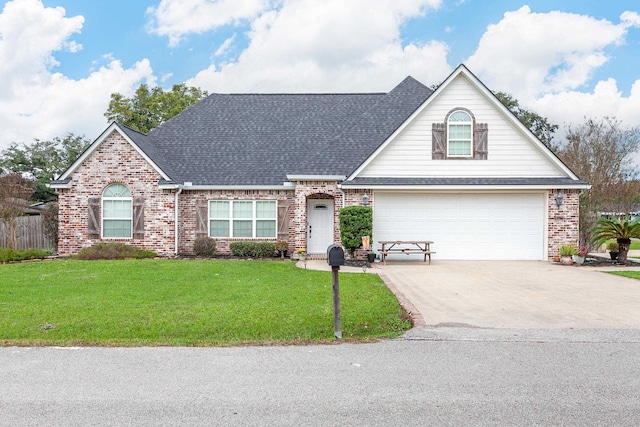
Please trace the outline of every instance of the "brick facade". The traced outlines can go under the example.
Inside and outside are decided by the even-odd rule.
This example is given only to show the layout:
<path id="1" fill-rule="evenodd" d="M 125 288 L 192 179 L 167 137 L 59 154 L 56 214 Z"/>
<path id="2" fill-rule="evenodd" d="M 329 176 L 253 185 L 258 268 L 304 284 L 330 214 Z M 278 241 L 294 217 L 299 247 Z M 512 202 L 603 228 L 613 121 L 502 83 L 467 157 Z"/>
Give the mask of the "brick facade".
<path id="1" fill-rule="evenodd" d="M 548 212 L 548 258 L 550 260 L 559 255 L 559 247 L 564 244 L 572 244 L 578 247 L 579 243 L 579 190 L 557 190 L 549 192 L 547 200 Z M 556 201 L 556 195 L 558 191 L 562 191 L 563 199 L 561 206 L 557 208 Z"/>
<path id="2" fill-rule="evenodd" d="M 293 205 L 294 192 L 290 190 L 247 190 L 221 191 L 185 190 L 179 196 L 179 239 L 178 254 L 193 254 L 193 244 L 196 238 L 196 206 L 199 204 L 205 205 L 212 200 L 265 200 L 288 201 L 290 205 Z M 253 240 L 246 238 L 216 238 L 216 251 L 222 254 L 230 254 L 229 244 L 234 241 L 242 241 Z M 289 234 L 286 240 L 289 244 L 290 251 L 291 253 L 294 240 L 294 232 L 291 226 L 294 220 L 293 207 L 289 211 L 287 221 L 289 224 Z M 276 238 L 270 239 L 261 238 L 255 240 L 266 241 L 276 241 Z"/>
<path id="3" fill-rule="evenodd" d="M 70 255 L 78 253 L 81 249 L 102 241 L 117 241 L 154 251 L 163 257 L 173 254 L 174 240 L 174 192 L 169 190 L 160 190 L 157 185 L 161 177 L 137 151 L 117 132 L 113 132 L 103 142 L 78 168 L 72 175 L 71 188 L 59 190 L 59 239 L 58 252 L 62 255 Z M 133 198 L 140 197 L 144 198 L 144 239 L 90 239 L 88 233 L 88 202 L 90 198 L 101 198 L 103 190 L 111 183 L 121 183 L 129 188 Z"/>
<path id="4" fill-rule="evenodd" d="M 61 255 L 74 255 L 83 248 L 101 241 L 118 241 L 154 251 L 161 256 L 175 256 L 175 210 L 176 190 L 164 190 L 157 188 L 161 176 L 126 140 L 119 132 L 113 131 L 72 174 L 70 189 L 59 189 L 59 243 L 58 250 Z M 184 189 L 178 196 L 179 217 L 177 254 L 192 254 L 197 224 L 196 211 L 198 205 L 206 206 L 209 200 L 277 200 L 278 204 L 288 208 L 279 212 L 286 212 L 287 217 L 283 224 L 288 226 L 288 233 L 279 236 L 289 242 L 289 252 L 294 253 L 298 249 L 307 249 L 307 204 L 309 200 L 322 199 L 332 199 L 334 206 L 333 242 L 340 243 L 339 212 L 343 206 L 361 205 L 365 192 L 369 198 L 369 205 L 374 206 L 375 194 L 369 190 L 340 190 L 335 181 L 297 181 L 292 189 L 272 190 L 247 190 L 209 191 Z M 88 206 L 90 198 L 100 198 L 104 189 L 111 183 L 120 183 L 128 187 L 132 194 L 132 198 L 142 197 L 144 201 L 144 237 L 123 239 L 88 238 Z M 557 255 L 560 245 L 570 243 L 578 245 L 579 191 L 562 190 L 564 198 L 560 207 L 555 206 L 557 190 L 549 192 L 547 199 L 548 211 L 548 255 L 550 260 Z M 247 238 L 217 239 L 217 251 L 222 254 L 230 254 L 229 243 Z"/>

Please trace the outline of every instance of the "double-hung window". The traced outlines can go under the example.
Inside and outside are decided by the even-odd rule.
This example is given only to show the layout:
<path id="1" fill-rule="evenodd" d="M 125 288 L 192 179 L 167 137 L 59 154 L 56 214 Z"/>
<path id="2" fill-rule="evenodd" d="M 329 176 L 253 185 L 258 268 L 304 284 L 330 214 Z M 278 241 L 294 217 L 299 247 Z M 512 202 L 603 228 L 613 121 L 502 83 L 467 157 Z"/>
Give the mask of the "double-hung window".
<path id="1" fill-rule="evenodd" d="M 277 209 L 276 201 L 267 200 L 263 201 L 247 200 L 238 201 L 234 200 L 232 201 L 210 201 L 209 206 L 209 236 L 214 237 L 247 238 L 276 238 Z"/>
<path id="2" fill-rule="evenodd" d="M 111 184 L 103 190 L 102 205 L 102 236 L 105 238 L 132 238 L 132 221 L 133 213 L 131 192 L 127 187 L 121 184 Z"/>
<path id="3" fill-rule="evenodd" d="M 472 157 L 473 153 L 473 122 L 471 116 L 466 112 L 461 110 L 457 110 L 450 115 L 447 122 L 447 157 Z"/>

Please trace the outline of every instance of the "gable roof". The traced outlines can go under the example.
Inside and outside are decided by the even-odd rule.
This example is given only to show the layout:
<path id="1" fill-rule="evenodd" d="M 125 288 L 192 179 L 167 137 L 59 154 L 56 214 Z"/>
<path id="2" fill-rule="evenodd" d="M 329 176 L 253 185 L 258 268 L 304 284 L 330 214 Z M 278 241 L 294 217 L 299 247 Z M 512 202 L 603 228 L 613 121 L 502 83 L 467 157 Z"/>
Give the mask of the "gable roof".
<path id="1" fill-rule="evenodd" d="M 162 177 L 159 184 L 168 188 L 186 184 L 196 188 L 279 188 L 290 185 L 290 181 L 320 177 L 342 181 L 344 188 L 360 185 L 370 186 L 481 185 L 475 181 L 415 182 L 411 180 L 392 183 L 358 178 L 358 174 L 461 73 L 546 156 L 562 170 L 571 182 L 586 186 L 499 101 L 464 65 L 459 65 L 435 92 L 409 76 L 388 93 L 316 94 L 212 94 L 146 134 L 141 133 L 117 123 L 112 123 L 58 180 L 51 183 L 51 188 L 65 188 L 69 186 L 72 173 L 112 132 L 117 131 L 139 152 Z M 485 183 L 491 185 L 524 185 L 524 182 L 503 182 Z M 555 185 L 549 182 L 532 181 L 530 185 Z M 554 183 L 568 185 L 568 180 L 560 179 Z"/>
<path id="2" fill-rule="evenodd" d="M 54 188 L 67 188 L 71 180 L 71 175 L 100 145 L 106 138 L 114 132 L 120 133 L 124 138 L 149 164 L 149 165 L 161 175 L 163 180 L 170 181 L 169 177 L 159 165 L 156 161 L 161 159 L 154 147 L 153 142 L 148 136 L 116 122 L 112 122 L 102 133 L 74 162 L 61 176 L 50 183 L 47 187 Z"/>
<path id="3" fill-rule="evenodd" d="M 389 93 L 343 94 L 213 94 L 174 117 L 145 136 L 141 134 L 131 136 L 170 177 L 174 183 L 192 182 L 194 186 L 249 186 L 282 185 L 287 180 L 287 175 L 348 175 L 409 117 L 414 110 L 433 92 L 413 78 L 408 77 Z"/>
<path id="4" fill-rule="evenodd" d="M 460 64 L 436 89 L 431 96 L 415 109 L 409 118 L 388 138 L 348 177 L 344 187 L 354 187 L 358 182 L 361 186 L 370 181 L 357 177 L 375 158 L 381 154 L 394 138 L 433 102 L 456 79 L 461 76 L 469 81 L 507 120 L 524 135 L 526 139 L 567 177 L 581 188 L 588 188 L 585 182 L 581 180 L 547 147 L 496 97 L 494 93 L 485 86 L 464 64 Z M 542 182 L 534 178 L 530 180 L 530 185 L 535 186 Z M 465 180 L 457 180 L 462 185 L 467 185 Z M 388 185 L 400 185 L 390 183 L 394 180 L 388 180 Z M 496 185 L 496 182 L 489 183 L 490 179 L 486 185 Z M 565 180 L 561 179 L 557 182 L 558 186 Z M 376 185 L 382 185 L 378 179 Z M 451 179 L 448 185 L 454 185 Z M 409 180 L 404 182 L 414 182 Z M 476 182 L 472 180 L 468 182 Z"/>

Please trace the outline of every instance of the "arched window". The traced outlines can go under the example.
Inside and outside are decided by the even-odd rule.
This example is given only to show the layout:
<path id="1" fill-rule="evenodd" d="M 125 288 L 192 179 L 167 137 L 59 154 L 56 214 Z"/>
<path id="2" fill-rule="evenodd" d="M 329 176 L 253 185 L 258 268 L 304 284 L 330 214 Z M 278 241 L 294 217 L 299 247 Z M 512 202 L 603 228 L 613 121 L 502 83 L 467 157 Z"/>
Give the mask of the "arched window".
<path id="1" fill-rule="evenodd" d="M 447 157 L 471 157 L 473 154 L 473 121 L 471 116 L 465 111 L 461 110 L 457 110 L 449 115 L 447 122 Z"/>
<path id="2" fill-rule="evenodd" d="M 126 186 L 117 183 L 107 186 L 103 192 L 102 199 L 102 237 L 107 238 L 132 238 L 132 223 L 133 213 L 131 192 Z"/>
<path id="3" fill-rule="evenodd" d="M 457 160 L 463 159 L 488 160 L 488 123 L 478 123 L 472 112 L 465 108 L 461 107 L 456 107 L 446 114 L 444 122 L 439 123 L 437 122 L 432 123 L 432 136 L 431 140 L 432 156 L 432 160 L 444 160 L 448 159 Z"/>

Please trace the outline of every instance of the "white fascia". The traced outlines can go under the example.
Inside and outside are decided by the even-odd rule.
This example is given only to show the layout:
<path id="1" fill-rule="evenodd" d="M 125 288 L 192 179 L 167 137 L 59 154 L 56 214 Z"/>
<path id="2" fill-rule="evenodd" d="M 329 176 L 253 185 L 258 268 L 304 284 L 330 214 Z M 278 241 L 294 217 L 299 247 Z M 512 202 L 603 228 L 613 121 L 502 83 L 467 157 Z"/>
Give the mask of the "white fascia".
<path id="1" fill-rule="evenodd" d="M 60 184 L 54 184 L 48 183 L 44 185 L 47 187 L 53 189 L 67 189 L 71 188 L 71 182 L 66 182 L 68 183 Z"/>
<path id="2" fill-rule="evenodd" d="M 291 181 L 344 181 L 347 177 L 343 175 L 287 175 L 287 179 Z"/>
<path id="3" fill-rule="evenodd" d="M 167 189 L 180 188 L 184 190 L 289 190 L 293 189 L 293 186 L 289 185 L 284 184 L 282 185 L 183 185 L 169 184 L 165 186 L 161 185 L 160 188 Z"/>
<path id="4" fill-rule="evenodd" d="M 365 189 L 389 191 L 432 191 L 463 192 L 486 191 L 528 191 L 555 190 L 559 188 L 568 190 L 571 189 L 583 190 L 590 189 L 590 185 L 586 184 L 564 185 L 560 186 L 538 185 L 482 185 L 465 186 L 453 185 L 406 185 L 402 186 L 392 185 L 359 185 L 341 184 L 338 188 L 345 189 Z"/>

